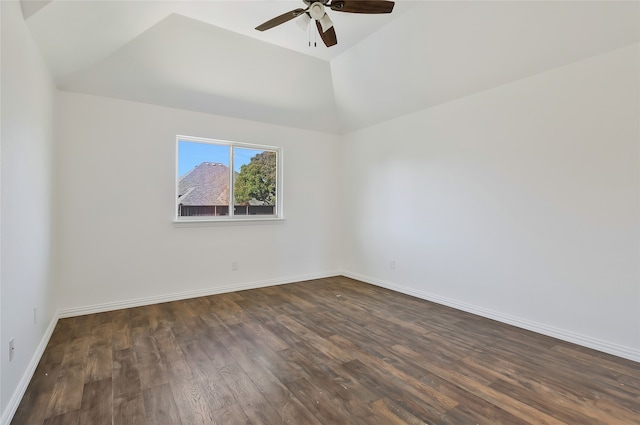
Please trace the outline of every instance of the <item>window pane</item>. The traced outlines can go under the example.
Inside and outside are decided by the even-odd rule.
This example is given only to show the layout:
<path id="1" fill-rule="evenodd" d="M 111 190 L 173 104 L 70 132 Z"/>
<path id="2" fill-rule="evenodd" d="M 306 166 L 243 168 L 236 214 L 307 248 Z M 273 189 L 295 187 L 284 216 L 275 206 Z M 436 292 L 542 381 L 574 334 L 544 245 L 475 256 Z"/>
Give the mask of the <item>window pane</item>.
<path id="1" fill-rule="evenodd" d="M 275 151 L 241 148 L 235 147 L 234 152 L 234 215 L 276 215 L 277 155 Z"/>
<path id="2" fill-rule="evenodd" d="M 229 214 L 230 178 L 229 146 L 206 143 L 178 140 L 178 217 L 195 216 L 225 216 Z"/>

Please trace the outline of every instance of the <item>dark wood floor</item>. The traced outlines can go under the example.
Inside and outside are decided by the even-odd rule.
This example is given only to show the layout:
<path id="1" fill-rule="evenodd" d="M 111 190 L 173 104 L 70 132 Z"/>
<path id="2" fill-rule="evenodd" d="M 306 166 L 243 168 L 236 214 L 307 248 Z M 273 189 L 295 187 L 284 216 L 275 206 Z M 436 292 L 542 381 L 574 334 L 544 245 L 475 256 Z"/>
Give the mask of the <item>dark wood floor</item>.
<path id="1" fill-rule="evenodd" d="M 572 424 L 639 424 L 640 415 L 640 364 L 604 354 L 349 279 L 338 277 L 60 320 L 12 423 L 16 425 L 111 424 L 159 425 L 164 424 L 269 424 L 273 425 L 330 424 Z"/>

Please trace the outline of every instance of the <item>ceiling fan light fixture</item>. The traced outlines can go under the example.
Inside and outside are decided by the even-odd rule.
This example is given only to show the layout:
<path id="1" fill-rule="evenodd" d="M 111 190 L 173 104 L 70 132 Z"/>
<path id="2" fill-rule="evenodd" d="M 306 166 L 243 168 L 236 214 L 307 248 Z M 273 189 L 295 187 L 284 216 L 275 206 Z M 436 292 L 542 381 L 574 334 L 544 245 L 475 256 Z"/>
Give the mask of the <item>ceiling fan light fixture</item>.
<path id="1" fill-rule="evenodd" d="M 304 31 L 306 31 L 311 20 L 311 19 L 307 13 L 303 13 L 296 21 L 296 22 L 300 28 Z"/>
<path id="2" fill-rule="evenodd" d="M 309 7 L 308 12 L 312 19 L 318 20 L 322 19 L 322 17 L 326 15 L 324 5 L 320 2 L 319 1 L 312 3 Z"/>

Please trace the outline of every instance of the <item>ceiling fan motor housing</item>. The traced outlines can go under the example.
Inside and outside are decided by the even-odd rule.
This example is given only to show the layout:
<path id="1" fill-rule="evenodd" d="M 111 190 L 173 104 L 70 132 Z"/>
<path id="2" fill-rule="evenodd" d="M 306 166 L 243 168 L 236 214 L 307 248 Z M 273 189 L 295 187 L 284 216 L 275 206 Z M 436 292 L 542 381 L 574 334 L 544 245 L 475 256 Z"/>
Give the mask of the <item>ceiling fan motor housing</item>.
<path id="1" fill-rule="evenodd" d="M 308 6 L 309 6 L 314 3 L 320 3 L 324 5 L 326 5 L 331 1 L 329 0 L 303 0 L 304 3 Z"/>
<path id="2" fill-rule="evenodd" d="M 309 7 L 308 12 L 311 17 L 316 20 L 318 20 L 322 19 L 325 14 L 325 6 L 319 1 L 312 3 Z"/>

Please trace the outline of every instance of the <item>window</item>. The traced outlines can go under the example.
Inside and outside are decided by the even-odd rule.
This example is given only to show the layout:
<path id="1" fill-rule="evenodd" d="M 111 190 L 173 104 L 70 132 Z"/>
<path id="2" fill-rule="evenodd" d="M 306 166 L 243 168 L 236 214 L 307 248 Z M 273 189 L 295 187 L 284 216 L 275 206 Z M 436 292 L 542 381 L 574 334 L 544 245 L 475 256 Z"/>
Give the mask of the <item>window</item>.
<path id="1" fill-rule="evenodd" d="M 177 136 L 176 221 L 203 220 L 259 219 L 282 218 L 281 195 L 281 148 L 246 144 L 219 140 Z"/>

